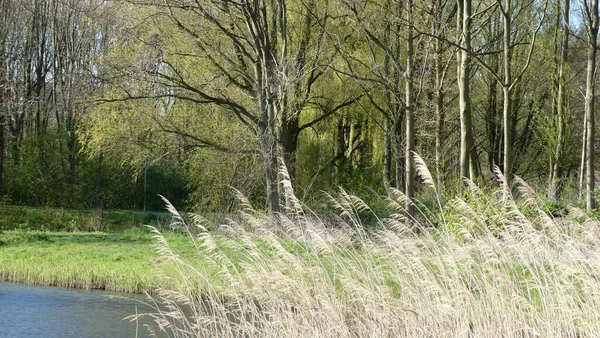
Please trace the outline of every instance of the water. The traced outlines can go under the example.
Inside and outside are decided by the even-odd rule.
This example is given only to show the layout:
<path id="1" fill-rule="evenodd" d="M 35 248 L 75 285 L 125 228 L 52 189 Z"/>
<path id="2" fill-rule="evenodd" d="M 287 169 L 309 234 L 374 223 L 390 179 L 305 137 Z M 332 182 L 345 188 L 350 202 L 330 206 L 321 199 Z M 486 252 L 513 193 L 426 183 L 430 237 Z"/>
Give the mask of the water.
<path id="1" fill-rule="evenodd" d="M 0 283 L 0 337 L 4 338 L 35 337 L 59 337 L 63 338 L 74 337 L 135 337 L 137 325 L 139 338 L 148 336 L 148 330 L 142 325 L 151 322 L 148 318 L 138 323 L 122 319 L 136 313 L 136 306 L 138 313 L 154 312 L 153 310 L 139 301 L 146 301 L 145 296 L 98 291 L 88 291 L 31 286 L 7 283 Z"/>

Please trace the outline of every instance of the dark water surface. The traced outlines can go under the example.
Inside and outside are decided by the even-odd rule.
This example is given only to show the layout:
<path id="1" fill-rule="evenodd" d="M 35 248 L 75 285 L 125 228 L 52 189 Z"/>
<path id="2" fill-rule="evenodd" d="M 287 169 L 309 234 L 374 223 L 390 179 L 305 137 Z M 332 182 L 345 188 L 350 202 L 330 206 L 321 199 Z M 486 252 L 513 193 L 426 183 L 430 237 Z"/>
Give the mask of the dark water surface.
<path id="1" fill-rule="evenodd" d="M 14 338 L 27 337 L 136 337 L 136 325 L 139 337 L 148 337 L 148 331 L 142 324 L 151 322 L 148 318 L 138 323 L 122 319 L 136 313 L 136 306 L 138 313 L 154 312 L 153 310 L 139 301 L 146 301 L 145 296 L 99 291 L 87 291 L 22 285 L 7 283 L 0 283 L 0 337 Z"/>

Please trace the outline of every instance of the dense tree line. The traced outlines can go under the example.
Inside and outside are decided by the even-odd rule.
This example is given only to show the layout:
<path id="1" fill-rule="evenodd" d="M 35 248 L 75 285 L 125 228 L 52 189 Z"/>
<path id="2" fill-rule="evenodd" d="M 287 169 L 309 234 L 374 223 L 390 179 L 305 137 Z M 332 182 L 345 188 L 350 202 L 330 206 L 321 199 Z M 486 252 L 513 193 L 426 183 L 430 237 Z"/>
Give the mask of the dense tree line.
<path id="1" fill-rule="evenodd" d="M 285 203 L 280 184 L 283 163 L 298 195 L 307 200 L 341 185 L 355 190 L 380 192 L 392 186 L 411 197 L 429 198 L 430 192 L 419 184 L 415 170 L 415 153 L 419 154 L 435 174 L 436 196 L 460 194 L 463 179 L 488 182 L 497 166 L 509 180 L 517 174 L 547 189 L 548 200 L 577 199 L 584 195 L 588 210 L 595 209 L 595 94 L 598 23 L 598 0 L 435 0 L 424 2 L 405 0 L 148 0 L 114 1 L 88 0 L 0 0 L 0 192 L 7 203 L 72 207 L 106 207 L 141 208 L 142 171 L 147 168 L 151 196 L 161 193 L 175 202 L 210 210 L 224 210 L 232 204 L 231 186 L 237 188 L 255 202 L 277 213 Z M 160 208 L 160 199 L 152 198 L 152 208 Z"/>

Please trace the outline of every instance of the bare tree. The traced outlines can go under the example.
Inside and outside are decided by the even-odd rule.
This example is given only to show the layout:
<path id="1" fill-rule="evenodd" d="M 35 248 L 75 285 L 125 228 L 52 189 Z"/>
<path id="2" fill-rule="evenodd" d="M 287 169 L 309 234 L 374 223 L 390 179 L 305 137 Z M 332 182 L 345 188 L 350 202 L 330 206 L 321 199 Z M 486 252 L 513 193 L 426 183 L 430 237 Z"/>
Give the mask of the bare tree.
<path id="1" fill-rule="evenodd" d="M 521 68 L 515 74 L 512 63 L 514 46 L 512 22 L 525 12 L 525 7 L 537 5 L 535 1 L 524 2 L 520 2 L 518 7 L 514 9 L 512 0 L 495 0 L 500 11 L 503 24 L 503 75 L 501 80 L 503 95 L 504 156 L 503 170 L 508 182 L 511 180 L 513 159 L 513 148 L 515 128 L 515 118 L 513 108 L 513 91 L 520 82 L 523 76 L 529 67 L 535 46 L 538 33 L 545 19 L 548 0 L 541 4 L 542 14 L 540 20 L 531 20 L 534 26 L 529 33 L 530 35 L 529 48 L 526 59 Z"/>

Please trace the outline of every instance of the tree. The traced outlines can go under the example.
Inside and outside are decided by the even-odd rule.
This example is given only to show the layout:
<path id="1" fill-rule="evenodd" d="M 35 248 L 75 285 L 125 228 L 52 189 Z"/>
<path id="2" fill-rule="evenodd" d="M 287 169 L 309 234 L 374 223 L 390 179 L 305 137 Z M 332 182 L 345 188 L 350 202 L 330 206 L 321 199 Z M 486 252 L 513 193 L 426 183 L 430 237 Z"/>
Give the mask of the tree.
<path id="1" fill-rule="evenodd" d="M 548 193 L 548 198 L 555 201 L 559 198 L 561 190 L 560 181 L 562 177 L 563 157 L 566 127 L 565 116 L 565 112 L 567 108 L 566 97 L 566 81 L 565 70 L 568 59 L 569 24 L 570 0 L 564 0 L 564 5 L 562 9 L 558 14 L 562 19 L 561 34 L 560 55 L 557 67 L 558 72 L 557 77 L 558 84 L 556 104 L 557 130 L 556 146 L 550 178 L 550 185 Z"/>
<path id="2" fill-rule="evenodd" d="M 583 4 L 585 15 L 587 39 L 587 59 L 586 82 L 585 107 L 586 127 L 585 153 L 586 171 L 586 206 L 588 211 L 595 209 L 595 199 L 593 193 L 595 186 L 595 166 L 594 162 L 595 156 L 594 152 L 595 122 L 595 78 L 596 66 L 597 40 L 599 19 L 598 10 L 598 0 L 583 0 Z"/>
<path id="3" fill-rule="evenodd" d="M 329 67 L 336 53 L 325 44 L 326 33 L 333 20 L 329 3 L 315 0 L 301 1 L 272 0 L 268 1 L 169 1 L 132 1 L 130 11 L 141 10 L 134 30 L 129 31 L 141 44 L 140 49 L 148 53 L 148 64 L 137 72 L 135 63 L 122 68 L 116 61 L 112 67 L 123 77 L 124 90 L 120 97 L 113 97 L 106 100 L 154 99 L 169 98 L 196 104 L 200 113 L 209 111 L 233 116 L 256 136 L 259 150 L 262 155 L 269 209 L 273 213 L 280 212 L 278 187 L 279 157 L 284 159 L 293 178 L 295 169 L 295 155 L 300 133 L 355 102 L 357 97 L 351 94 L 334 97 L 325 97 L 313 91 L 328 80 Z M 145 92 L 141 89 L 147 80 L 154 84 Z M 320 112 L 315 117 L 305 113 L 310 110 Z M 218 141 L 205 143 L 219 149 Z M 128 84 L 132 71 L 136 81 Z"/>
<path id="4" fill-rule="evenodd" d="M 514 15 L 515 9 L 511 0 L 495 0 L 500 11 L 503 24 L 503 74 L 501 83 L 503 92 L 503 124 L 504 128 L 503 169 L 506 179 L 510 182 L 512 173 L 513 155 L 513 148 L 516 116 L 513 110 L 513 91 L 520 82 L 530 64 L 535 46 L 537 35 L 544 21 L 546 13 L 547 1 L 542 5 L 542 17 L 538 20 L 531 20 L 535 26 L 530 33 L 529 50 L 521 68 L 515 76 L 512 63 L 514 46 L 512 25 L 519 15 L 526 13 L 525 8 L 535 6 L 535 1 L 521 3 L 516 12 L 516 18 Z"/>
<path id="5" fill-rule="evenodd" d="M 471 62 L 471 56 L 470 56 L 472 8 L 471 0 L 457 0 L 458 13 L 457 18 L 457 26 L 460 36 L 460 46 L 461 46 L 458 70 L 459 105 L 460 117 L 460 176 L 465 178 L 474 179 L 476 174 L 477 158 L 473 137 L 473 131 L 470 92 Z"/>
<path id="6" fill-rule="evenodd" d="M 416 106 L 414 98 L 414 69 L 414 33 L 413 0 L 408 0 L 406 11 L 407 17 L 406 60 L 405 85 L 406 101 L 406 139 L 405 158 L 406 162 L 405 167 L 405 194 L 408 199 L 406 203 L 406 220 L 411 223 L 414 218 L 414 208 L 412 200 L 414 196 L 415 174 L 414 158 L 413 154 L 415 149 L 415 119 L 414 115 Z"/>
<path id="7" fill-rule="evenodd" d="M 6 62 L 5 47 L 5 43 L 9 35 L 8 32 L 8 25 L 11 2 L 8 0 L 0 0 L 0 195 L 2 195 L 4 186 L 4 179 L 3 181 L 5 162 L 6 135 L 5 133 L 7 121 L 6 114 L 5 89 L 6 91 L 6 72 L 5 68 Z"/>

